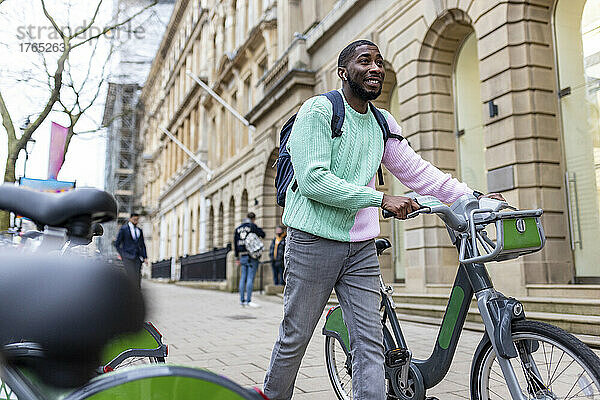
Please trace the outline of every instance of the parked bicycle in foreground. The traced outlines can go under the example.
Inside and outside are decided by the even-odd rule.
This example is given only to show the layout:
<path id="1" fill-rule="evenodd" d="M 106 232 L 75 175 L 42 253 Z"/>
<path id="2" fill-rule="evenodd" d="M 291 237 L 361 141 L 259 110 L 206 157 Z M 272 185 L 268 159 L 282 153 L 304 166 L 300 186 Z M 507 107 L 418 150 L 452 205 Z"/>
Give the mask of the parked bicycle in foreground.
<path id="1" fill-rule="evenodd" d="M 1 254 L 0 275 L 0 292 L 4 296 L 0 306 L 0 378 L 6 388 L 10 388 L 9 398 L 22 400 L 137 399 L 186 399 L 252 400 L 267 399 L 257 390 L 246 389 L 223 377 L 204 370 L 161 364 L 135 366 L 97 375 L 102 356 L 109 340 L 142 331 L 143 326 L 144 308 L 141 293 L 122 270 L 99 259 L 60 255 L 55 249 L 57 244 L 82 240 L 91 236 L 93 224 L 115 218 L 117 211 L 115 199 L 105 192 L 93 189 L 79 189 L 60 195 L 35 192 L 12 186 L 0 186 L 0 209 L 6 209 L 29 218 L 44 230 L 39 253 L 8 251 Z"/>
<path id="2" fill-rule="evenodd" d="M 540 220 L 542 210 L 515 210 L 505 202 L 485 198 L 478 201 L 474 196 L 464 195 L 450 207 L 430 196 L 415 197 L 422 208 L 410 214 L 408 218 L 423 214 L 436 214 L 445 222 L 451 240 L 459 253 L 459 266 L 444 317 L 431 356 L 425 360 L 414 359 L 401 330 L 391 296 L 392 290 L 381 281 L 381 303 L 388 399 L 425 400 L 426 391 L 441 382 L 449 370 L 473 295 L 477 298 L 478 308 L 485 326 L 485 333 L 473 356 L 470 378 L 471 400 L 509 399 L 518 400 L 532 399 L 539 400 L 600 399 L 600 359 L 580 340 L 559 328 L 548 324 L 527 320 L 521 303 L 495 290 L 484 263 L 512 259 L 540 250 L 545 245 L 545 236 Z M 340 307 L 336 306 L 329 311 L 323 331 L 325 337 L 325 354 L 328 373 L 337 397 L 344 400 L 352 399 L 352 366 L 350 348 L 351 333 L 347 330 Z M 386 239 L 378 239 L 376 243 L 378 254 L 392 246 Z M 496 229 L 496 241 L 492 240 L 484 228 L 493 224 Z M 384 211 L 384 217 L 392 217 L 391 213 Z"/>
<path id="3" fill-rule="evenodd" d="M 0 210 L 15 211 L 20 215 L 30 218 L 40 229 L 23 232 L 18 248 L 22 252 L 52 252 L 67 256 L 74 254 L 90 254 L 86 249 L 94 236 L 102 236 L 103 229 L 100 223 L 110 221 L 116 217 L 116 204 L 114 215 L 110 210 L 113 198 L 107 193 L 91 189 L 79 190 L 56 196 L 36 192 L 13 186 L 0 186 Z M 102 355 L 102 365 L 98 369 L 98 373 L 110 372 L 117 368 L 144 363 L 164 363 L 168 353 L 168 346 L 162 342 L 162 335 L 151 322 L 145 322 L 141 331 L 116 338 L 106 345 Z M 69 206 L 73 202 L 77 203 L 72 205 L 80 208 L 71 211 L 75 213 L 85 213 L 84 203 L 89 207 L 98 209 L 104 206 L 104 211 L 94 217 L 92 222 L 77 222 L 65 217 L 70 214 L 52 215 L 53 221 L 40 220 L 39 208 L 52 208 L 62 203 L 61 207 Z M 0 400 L 11 397 L 8 389 L 3 387 L 0 391 Z M 12 247 L 12 237 L 3 240 L 2 245 Z M 52 227 L 46 223 L 51 221 Z M 63 222 L 57 222 L 61 217 Z M 78 214 L 76 219 L 82 218 Z"/>

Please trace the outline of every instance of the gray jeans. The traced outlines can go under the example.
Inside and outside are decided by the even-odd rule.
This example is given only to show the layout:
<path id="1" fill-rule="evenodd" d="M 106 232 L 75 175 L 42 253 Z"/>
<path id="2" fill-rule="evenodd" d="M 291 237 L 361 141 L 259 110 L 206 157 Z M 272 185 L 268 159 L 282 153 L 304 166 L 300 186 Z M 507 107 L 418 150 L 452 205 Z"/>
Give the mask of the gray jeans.
<path id="1" fill-rule="evenodd" d="M 287 400 L 292 398 L 295 380 L 309 341 L 319 321 L 331 292 L 335 288 L 349 332 L 352 361 L 353 396 L 355 400 L 385 400 L 385 382 L 382 327 L 379 312 L 380 299 L 379 286 L 380 271 L 373 240 L 358 242 L 339 242 L 326 239 L 289 227 L 284 258 L 285 267 L 284 316 L 279 329 L 279 336 L 274 346 L 269 367 L 264 381 L 264 392 L 271 400 Z"/>

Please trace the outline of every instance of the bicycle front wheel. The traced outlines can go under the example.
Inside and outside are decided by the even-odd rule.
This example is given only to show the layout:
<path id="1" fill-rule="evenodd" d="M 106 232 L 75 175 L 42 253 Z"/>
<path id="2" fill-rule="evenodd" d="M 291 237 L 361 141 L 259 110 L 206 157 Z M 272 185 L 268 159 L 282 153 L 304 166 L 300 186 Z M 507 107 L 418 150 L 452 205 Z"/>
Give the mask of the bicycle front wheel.
<path id="1" fill-rule="evenodd" d="M 512 331 L 513 342 L 519 355 L 511 360 L 521 391 L 525 398 L 539 400 L 600 399 L 600 360 L 594 352 L 577 338 L 557 327 L 540 322 L 523 320 L 515 322 Z M 499 365 L 492 345 L 486 334 L 480 343 L 474 358 L 471 371 L 471 400 L 511 399 L 510 393 Z"/>
<path id="2" fill-rule="evenodd" d="M 352 388 L 352 367 L 351 356 L 346 354 L 340 342 L 336 338 L 329 336 L 325 336 L 325 356 L 327 369 L 329 377 L 337 397 L 340 400 L 349 400 L 353 399 Z"/>

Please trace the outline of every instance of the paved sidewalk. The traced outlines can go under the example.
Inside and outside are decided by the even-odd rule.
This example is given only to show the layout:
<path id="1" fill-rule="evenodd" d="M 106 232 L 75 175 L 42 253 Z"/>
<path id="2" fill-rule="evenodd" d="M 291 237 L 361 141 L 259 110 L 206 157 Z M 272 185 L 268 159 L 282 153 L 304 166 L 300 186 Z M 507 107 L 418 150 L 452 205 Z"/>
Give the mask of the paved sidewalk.
<path id="1" fill-rule="evenodd" d="M 149 308 L 149 318 L 164 335 L 164 340 L 169 346 L 168 362 L 178 364 L 205 368 L 225 376 L 244 386 L 261 386 L 269 361 L 272 347 L 276 339 L 282 312 L 282 300 L 275 296 L 253 295 L 253 300 L 261 304 L 260 308 L 242 308 L 239 304 L 238 294 L 189 288 L 173 285 L 144 281 L 143 285 Z M 316 400 L 336 398 L 331 387 L 324 362 L 324 338 L 321 332 L 324 321 L 318 324 L 303 361 L 296 384 L 294 399 L 300 400 L 307 399 Z M 450 372 L 443 382 L 427 393 L 443 400 L 469 399 L 468 383 L 471 357 L 481 337 L 480 333 L 464 331 Z M 427 358 L 437 335 L 437 327 L 412 323 L 402 323 L 403 329 L 415 357 Z"/>

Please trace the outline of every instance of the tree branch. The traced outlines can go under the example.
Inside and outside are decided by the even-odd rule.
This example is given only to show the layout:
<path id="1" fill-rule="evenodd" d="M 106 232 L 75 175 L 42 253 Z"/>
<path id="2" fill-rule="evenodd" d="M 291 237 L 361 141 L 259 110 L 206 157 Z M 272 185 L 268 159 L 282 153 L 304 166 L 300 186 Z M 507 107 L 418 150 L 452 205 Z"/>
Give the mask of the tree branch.
<path id="1" fill-rule="evenodd" d="M 74 129 L 82 114 L 80 112 L 79 114 L 73 115 L 69 115 L 70 119 L 70 125 L 68 128 L 67 136 L 66 136 L 64 148 L 63 153 L 63 160 L 65 159 L 70 143 L 71 140 L 74 134 Z"/>
<path id="2" fill-rule="evenodd" d="M 17 140 L 14 125 L 11 118 L 8 110 L 5 104 L 2 94 L 0 92 L 0 114 L 2 118 L 2 123 L 8 135 L 8 140 L 9 146 Z"/>
<path id="3" fill-rule="evenodd" d="M 103 1 L 104 0 L 100 0 L 91 19 L 89 24 L 81 29 L 81 30 L 75 32 L 71 37 L 71 38 L 75 38 L 80 35 L 84 33 L 91 28 L 96 19 L 101 5 Z"/>
<path id="4" fill-rule="evenodd" d="M 65 37 L 65 49 L 57 62 L 57 67 L 54 74 L 54 85 L 51 89 L 50 97 L 43 110 L 34 121 L 24 130 L 23 134 L 19 140 L 17 145 L 18 147 L 18 151 L 24 147 L 26 143 L 31 137 L 32 133 L 38 128 L 48 115 L 59 97 L 62 84 L 62 74 L 64 70 L 64 66 L 69 54 L 71 48 L 68 39 Z"/>
<path id="5" fill-rule="evenodd" d="M 91 70 L 91 65 L 92 67 L 94 57 L 96 53 L 99 41 L 95 41 L 94 47 L 91 54 L 89 58 L 88 66 L 85 77 L 83 80 L 81 85 L 79 89 L 80 91 L 84 89 L 83 88 L 89 77 Z"/>
<path id="6" fill-rule="evenodd" d="M 97 86 L 96 90 L 93 96 L 88 105 L 83 108 L 79 107 L 82 113 L 86 111 L 91 107 L 98 97 L 100 93 L 102 86 L 105 81 L 105 73 L 106 67 L 109 63 L 110 59 L 113 55 L 114 47 L 111 42 L 111 46 L 106 60 L 102 67 L 100 75 L 101 77 L 100 81 Z M 85 81 L 82 85 L 82 89 L 85 83 Z"/>
<path id="7" fill-rule="evenodd" d="M 48 12 L 46 8 L 45 2 L 44 0 L 40 0 L 42 5 L 43 11 L 46 17 L 51 23 L 55 30 L 59 33 L 60 36 L 64 41 L 65 37 L 64 32 L 62 32 L 62 31 L 54 19 Z"/>
<path id="8" fill-rule="evenodd" d="M 158 3 L 158 0 L 154 0 L 152 3 L 144 7 L 137 12 L 132 15 L 128 18 L 122 21 L 111 26 L 105 27 L 101 32 L 86 39 L 82 41 L 72 45 L 73 49 L 82 45 L 90 41 L 98 38 L 104 35 L 111 30 L 119 27 L 126 24 L 146 10 L 152 7 Z"/>

